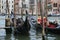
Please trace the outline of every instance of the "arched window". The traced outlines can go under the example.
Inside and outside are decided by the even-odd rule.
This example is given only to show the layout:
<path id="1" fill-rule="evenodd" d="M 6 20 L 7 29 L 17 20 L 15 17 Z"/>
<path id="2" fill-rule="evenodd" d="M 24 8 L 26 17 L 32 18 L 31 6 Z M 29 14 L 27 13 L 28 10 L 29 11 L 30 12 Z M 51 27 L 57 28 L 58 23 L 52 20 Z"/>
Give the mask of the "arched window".
<path id="1" fill-rule="evenodd" d="M 57 7 L 57 3 L 55 3 L 54 2 L 53 7 Z"/>

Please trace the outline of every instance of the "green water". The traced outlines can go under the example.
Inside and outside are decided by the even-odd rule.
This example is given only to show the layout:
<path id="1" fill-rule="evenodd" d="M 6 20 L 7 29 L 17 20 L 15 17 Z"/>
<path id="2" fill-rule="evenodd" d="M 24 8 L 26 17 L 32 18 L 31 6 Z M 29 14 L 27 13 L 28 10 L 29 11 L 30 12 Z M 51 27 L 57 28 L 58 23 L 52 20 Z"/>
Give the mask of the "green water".
<path id="1" fill-rule="evenodd" d="M 0 40 L 42 40 L 41 35 L 41 34 L 32 35 L 26 36 L 28 35 L 18 35 L 14 36 L 13 34 L 8 34 L 5 36 L 0 36 Z M 60 35 L 49 34 L 46 36 L 46 40 L 60 40 Z"/>
<path id="2" fill-rule="evenodd" d="M 13 33 L 11 34 L 6 34 L 5 30 L 1 29 L 0 30 L 0 40 L 42 40 L 42 36 L 41 38 L 42 34 L 40 32 L 36 32 L 35 28 L 33 27 L 35 26 L 31 26 L 31 28 L 29 32 L 29 35 L 16 35 L 16 37 Z M 60 40 L 60 35 L 52 34 L 47 34 L 45 38 L 47 40 Z"/>

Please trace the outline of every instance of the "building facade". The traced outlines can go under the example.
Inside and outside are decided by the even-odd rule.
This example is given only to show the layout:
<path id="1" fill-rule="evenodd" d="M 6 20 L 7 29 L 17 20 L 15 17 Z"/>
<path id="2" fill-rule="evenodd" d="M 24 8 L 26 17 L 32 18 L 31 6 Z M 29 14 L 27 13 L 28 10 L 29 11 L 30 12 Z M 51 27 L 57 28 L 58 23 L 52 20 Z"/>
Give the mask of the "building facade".
<path id="1" fill-rule="evenodd" d="M 19 1 L 21 0 L 14 0 L 14 6 L 15 4 L 14 9 L 15 14 L 19 14 Z"/>
<path id="2" fill-rule="evenodd" d="M 27 10 L 29 12 L 29 0 L 21 0 L 19 1 L 19 13 L 21 14 L 22 13 L 22 14 L 26 14 L 26 12 L 25 11 Z M 23 13 L 22 12 L 23 12 Z"/>
<path id="3" fill-rule="evenodd" d="M 2 0 L 2 13 L 6 13 L 6 0 Z"/>
<path id="4" fill-rule="evenodd" d="M 13 12 L 14 12 L 14 0 L 10 0 L 8 1 L 9 5 L 9 9 L 10 13 Z"/>
<path id="5" fill-rule="evenodd" d="M 2 10 L 1 11 L 2 7 L 2 0 L 0 0 L 0 14 Z"/>
<path id="6" fill-rule="evenodd" d="M 46 1 L 48 2 L 49 9 L 48 7 L 49 11 L 50 11 L 54 14 L 60 14 L 60 0 L 50 0 Z"/>
<path id="7" fill-rule="evenodd" d="M 11 15 L 11 10 L 13 13 L 14 9 L 14 0 L 8 0 L 8 1 L 9 11 Z M 7 9 L 6 2 L 7 0 L 2 0 L 2 13 L 8 14 L 7 13 Z"/>
<path id="8" fill-rule="evenodd" d="M 37 0 L 29 0 L 29 10 L 30 14 L 35 15 L 36 15 L 37 11 L 36 13 L 37 9 Z"/>

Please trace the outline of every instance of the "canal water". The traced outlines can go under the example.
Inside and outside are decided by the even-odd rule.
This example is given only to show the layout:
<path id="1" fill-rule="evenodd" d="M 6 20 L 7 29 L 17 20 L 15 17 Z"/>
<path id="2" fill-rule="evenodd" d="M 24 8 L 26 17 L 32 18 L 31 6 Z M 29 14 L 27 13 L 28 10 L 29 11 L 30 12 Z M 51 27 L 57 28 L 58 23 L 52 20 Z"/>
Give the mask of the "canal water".
<path id="1" fill-rule="evenodd" d="M 16 37 L 13 33 L 13 32 L 10 34 L 6 34 L 5 29 L 0 29 L 0 40 L 42 40 L 42 36 L 41 38 L 42 35 L 40 31 L 38 32 L 36 32 L 35 27 L 30 23 L 31 24 L 31 28 L 29 32 L 29 35 L 16 35 Z M 60 35 L 52 34 L 46 34 L 46 40 L 60 40 Z M 3 24 L 1 25 L 4 25 L 4 21 Z"/>

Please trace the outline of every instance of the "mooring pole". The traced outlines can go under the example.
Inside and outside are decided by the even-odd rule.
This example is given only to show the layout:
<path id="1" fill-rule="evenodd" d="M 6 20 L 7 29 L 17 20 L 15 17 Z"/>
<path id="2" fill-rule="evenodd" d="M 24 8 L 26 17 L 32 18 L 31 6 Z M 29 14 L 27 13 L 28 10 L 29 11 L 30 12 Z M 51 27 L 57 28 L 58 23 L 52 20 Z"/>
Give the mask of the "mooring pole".
<path id="1" fill-rule="evenodd" d="M 46 14 L 45 15 L 47 19 L 48 11 L 47 3 L 48 5 L 47 0 L 45 2 L 46 4 L 46 8 L 45 6 L 46 10 Z"/>
<path id="2" fill-rule="evenodd" d="M 10 26 L 10 16 L 9 5 L 8 0 L 6 0 L 6 5 L 8 16 L 8 26 Z"/>
<path id="3" fill-rule="evenodd" d="M 15 0 L 14 1 L 14 27 L 16 30 L 16 5 Z"/>
<path id="4" fill-rule="evenodd" d="M 21 13 L 21 17 L 23 20 L 23 10 L 24 12 L 23 7 L 23 0 L 22 2 Z"/>
<path id="5" fill-rule="evenodd" d="M 46 28 L 48 24 L 48 17 L 47 19 L 48 15 L 48 10 L 47 3 L 48 5 L 47 0 L 45 2 L 46 7 L 45 5 L 46 11 L 46 12 L 45 16 L 47 20 L 46 21 Z M 47 28 L 46 31 L 47 33 Z"/>
<path id="6" fill-rule="evenodd" d="M 45 28 L 43 27 L 45 27 L 43 18 L 44 16 L 45 6 L 44 8 L 45 3 L 44 5 L 45 1 L 46 0 L 40 0 L 41 2 L 41 9 L 42 7 L 41 11 L 42 10 L 41 14 L 42 24 L 42 40 L 45 40 Z"/>

